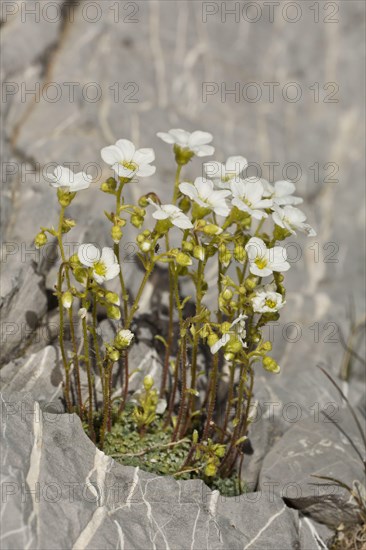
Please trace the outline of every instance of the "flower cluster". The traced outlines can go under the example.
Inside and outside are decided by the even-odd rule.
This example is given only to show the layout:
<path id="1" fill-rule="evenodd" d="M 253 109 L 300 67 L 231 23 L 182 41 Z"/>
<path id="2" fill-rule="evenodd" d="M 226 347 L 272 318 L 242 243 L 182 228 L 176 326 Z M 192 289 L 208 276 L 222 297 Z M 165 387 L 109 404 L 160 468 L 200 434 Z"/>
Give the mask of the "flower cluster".
<path id="1" fill-rule="evenodd" d="M 82 418 L 88 421 L 90 436 L 98 440 L 101 448 L 112 423 L 112 371 L 117 362 L 123 361 L 124 383 L 120 397 L 119 412 L 123 411 L 129 396 L 129 376 L 128 351 L 134 340 L 132 328 L 146 284 L 156 265 L 166 265 L 169 277 L 169 325 L 166 333 L 159 336 L 165 348 L 160 391 L 153 387 L 154 381 L 148 375 L 132 416 L 141 436 L 154 423 L 157 414 L 163 414 L 173 431 L 173 442 L 188 435 L 192 436 L 192 447 L 184 466 L 202 468 L 203 476 L 230 475 L 247 434 L 254 370 L 258 362 L 269 372 L 277 373 L 281 368 L 269 354 L 273 346 L 263 338 L 262 328 L 269 322 L 278 319 L 279 312 L 286 305 L 284 275 L 290 268 L 284 240 L 299 231 L 311 237 L 317 235 L 298 206 L 302 201 L 291 181 L 278 181 L 272 184 L 262 178 L 246 177 L 247 160 L 243 155 L 230 156 L 225 162 L 213 161 L 203 163 L 205 177 L 181 178 L 181 171 L 193 158 L 213 155 L 212 134 L 200 131 L 190 133 L 179 128 L 157 134 L 165 143 L 172 145 L 176 163 L 175 181 L 164 188 L 164 199 L 172 189 L 171 198 L 163 201 L 156 193 L 144 191 L 144 182 L 139 183 L 141 196 L 137 204 L 130 204 L 125 200 L 124 187 L 155 173 L 155 154 L 152 148 L 138 148 L 126 138 L 101 149 L 101 158 L 113 172 L 101 185 L 101 191 L 113 197 L 113 210 L 104 212 L 110 225 L 111 246 L 100 249 L 93 244 L 81 244 L 76 254 L 67 259 L 63 244 L 63 235 L 72 229 L 76 222 L 65 217 L 65 210 L 79 192 L 90 187 L 91 177 L 83 173 L 75 174 L 61 165 L 47 178 L 56 189 L 60 207 L 58 229 L 42 227 L 35 240 L 38 249 L 47 243 L 47 233 L 57 238 L 62 260 L 55 292 L 59 300 L 60 318 L 60 348 L 65 371 L 65 398 L 69 410 L 77 410 Z M 136 240 L 139 250 L 138 257 L 144 272 L 138 292 L 130 297 L 120 256 L 120 245 L 127 223 L 138 229 Z M 216 393 L 222 370 L 226 366 L 231 374 L 223 425 L 215 426 Z M 98 312 L 103 307 L 106 315 L 120 324 L 113 339 L 101 346 L 98 336 Z M 99 435 L 95 435 L 94 411 L 97 406 L 93 385 L 98 375 L 103 392 L 103 419 Z M 208 288 L 207 267 L 210 260 L 217 266 L 216 282 L 217 299 L 208 305 L 205 299 Z M 189 315 L 184 307 L 191 298 L 181 296 L 179 281 L 189 277 L 195 288 Z M 82 327 L 83 351 L 80 356 L 72 310 L 76 304 Z M 205 371 L 198 367 L 199 346 L 207 346 L 211 354 Z M 89 396 L 84 403 L 80 383 L 80 367 L 87 371 Z M 64 309 L 70 318 L 71 350 L 65 346 Z M 120 282 L 121 294 L 106 289 L 105 284 L 116 277 Z M 192 425 L 201 421 L 201 441 Z M 201 402 L 198 388 L 206 384 L 206 394 Z M 72 364 L 75 374 L 75 392 L 70 374 Z M 173 341 L 177 339 L 178 350 L 174 351 Z"/>

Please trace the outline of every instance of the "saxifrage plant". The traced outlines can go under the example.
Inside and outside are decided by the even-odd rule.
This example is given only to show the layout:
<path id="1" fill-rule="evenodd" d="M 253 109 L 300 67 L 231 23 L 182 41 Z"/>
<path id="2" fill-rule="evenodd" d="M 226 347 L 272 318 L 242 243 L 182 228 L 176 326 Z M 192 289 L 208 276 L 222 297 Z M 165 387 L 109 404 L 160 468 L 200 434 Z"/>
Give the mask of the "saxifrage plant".
<path id="1" fill-rule="evenodd" d="M 129 140 L 121 139 L 101 151 L 102 158 L 115 173 L 101 184 L 101 191 L 110 195 L 114 202 L 113 210 L 105 214 L 111 225 L 112 246 L 99 249 L 92 244 L 80 244 L 77 254 L 66 257 L 62 237 L 75 226 L 75 221 L 66 217 L 66 210 L 78 193 L 90 186 L 91 178 L 83 173 L 75 174 L 61 165 L 50 176 L 51 185 L 57 189 L 60 212 L 57 228 L 42 227 L 34 242 L 38 248 L 46 245 L 49 235 L 57 239 L 61 260 L 55 292 L 59 302 L 60 329 L 59 340 L 65 376 L 64 393 L 67 410 L 77 412 L 87 425 L 89 435 L 102 449 L 113 427 L 123 424 L 134 427 L 142 440 L 157 425 L 169 435 L 170 441 L 165 448 L 184 442 L 185 458 L 176 468 L 179 473 L 194 472 L 207 479 L 231 477 L 241 456 L 249 427 L 255 369 L 261 367 L 275 374 L 281 369 L 269 354 L 273 346 L 262 337 L 263 326 L 278 319 L 285 302 L 284 273 L 290 268 L 285 247 L 279 244 L 299 230 L 313 237 L 316 233 L 306 222 L 306 216 L 296 206 L 303 201 L 294 195 L 295 185 L 288 181 L 279 181 L 272 185 L 264 179 L 242 176 L 248 164 L 243 156 L 232 156 L 223 164 L 211 161 L 203 164 L 205 176 L 186 182 L 181 176 L 182 169 L 194 156 L 205 157 L 214 154 L 211 134 L 199 131 L 191 133 L 178 129 L 157 135 L 165 142 L 172 145 L 176 164 L 176 175 L 170 204 L 146 188 L 141 180 L 142 195 L 136 205 L 125 201 L 125 187 L 155 173 L 153 149 L 137 149 Z M 131 330 L 145 286 L 156 265 L 165 264 L 169 274 L 169 327 L 167 333 L 158 337 L 165 347 L 160 387 L 156 388 L 150 375 L 146 376 L 139 394 L 132 407 L 128 402 L 130 370 L 127 353 L 135 338 Z M 130 297 L 120 256 L 120 243 L 127 223 L 140 230 L 136 240 L 139 249 L 138 258 L 145 272 L 136 296 Z M 121 322 L 113 341 L 101 345 L 98 335 L 97 310 L 103 307 L 107 317 Z M 208 290 L 207 266 L 215 264 L 217 271 L 217 298 L 214 304 L 204 301 Z M 121 361 L 124 367 L 124 381 L 118 400 L 113 400 L 112 372 Z M 223 375 L 229 379 L 224 414 L 218 415 L 217 390 Z M 103 391 L 102 415 L 98 410 L 93 386 L 98 375 Z M 195 294 L 183 298 L 180 289 L 181 278 L 191 279 Z M 205 346 L 210 350 L 210 359 L 204 370 L 199 365 L 199 353 Z M 77 308 L 82 328 L 82 349 L 78 342 L 73 312 Z M 121 290 L 120 295 L 107 289 L 105 283 L 118 277 Z M 81 368 L 87 372 L 88 396 L 83 398 L 81 387 Z M 187 301 L 194 302 L 194 314 L 186 315 Z M 65 318 L 69 323 L 70 343 L 65 341 Z M 179 328 L 176 332 L 176 316 L 179 320 Z"/>

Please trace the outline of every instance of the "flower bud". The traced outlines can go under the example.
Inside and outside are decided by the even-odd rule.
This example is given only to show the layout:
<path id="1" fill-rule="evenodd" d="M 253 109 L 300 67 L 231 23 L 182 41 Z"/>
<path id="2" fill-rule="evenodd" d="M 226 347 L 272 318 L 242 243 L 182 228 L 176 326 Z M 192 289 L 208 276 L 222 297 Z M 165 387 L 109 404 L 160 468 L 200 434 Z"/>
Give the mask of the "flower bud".
<path id="1" fill-rule="evenodd" d="M 108 305 L 106 308 L 107 317 L 114 320 L 119 320 L 121 317 L 121 313 L 120 308 L 114 305 Z"/>
<path id="2" fill-rule="evenodd" d="M 151 249 L 151 242 L 145 240 L 140 243 L 139 242 L 139 247 L 142 252 L 146 253 L 150 251 Z"/>
<path id="3" fill-rule="evenodd" d="M 210 235 L 212 236 L 221 234 L 223 231 L 220 227 L 214 224 L 207 224 L 203 229 L 203 231 L 205 234 Z"/>
<path id="4" fill-rule="evenodd" d="M 261 345 L 263 346 L 261 346 L 263 350 L 267 351 L 271 351 L 272 349 L 272 343 L 270 341 L 266 341 Z"/>
<path id="5" fill-rule="evenodd" d="M 225 322 L 221 324 L 221 330 L 223 334 L 228 333 L 230 331 L 231 327 L 231 323 L 227 322 Z"/>
<path id="6" fill-rule="evenodd" d="M 203 247 L 198 245 L 194 247 L 193 252 L 193 256 L 198 260 L 203 261 L 205 257 L 205 251 Z"/>
<path id="7" fill-rule="evenodd" d="M 114 194 L 116 190 L 117 184 L 116 180 L 112 177 L 109 177 L 106 182 L 103 182 L 101 186 L 101 190 L 106 193 L 109 193 Z"/>
<path id="8" fill-rule="evenodd" d="M 229 301 L 233 297 L 233 293 L 230 289 L 226 288 L 222 293 L 222 296 L 225 301 Z"/>
<path id="9" fill-rule="evenodd" d="M 218 336 L 214 333 L 212 333 L 208 336 L 207 340 L 207 344 L 211 347 L 219 340 Z"/>
<path id="10" fill-rule="evenodd" d="M 117 244 L 119 243 L 121 239 L 123 234 L 121 229 L 119 225 L 113 225 L 111 229 L 111 237 L 115 244 Z"/>
<path id="11" fill-rule="evenodd" d="M 87 273 L 87 269 L 81 267 L 77 267 L 73 269 L 73 273 L 76 280 L 80 283 L 84 283 L 87 277 L 88 271 Z"/>
<path id="12" fill-rule="evenodd" d="M 106 301 L 114 305 L 120 306 L 120 299 L 117 293 L 116 293 L 109 291 L 105 294 L 105 297 Z"/>
<path id="13" fill-rule="evenodd" d="M 194 247 L 193 243 L 190 241 L 182 241 L 182 249 L 187 252 L 192 252 Z"/>
<path id="14" fill-rule="evenodd" d="M 64 219 L 61 230 L 62 230 L 62 233 L 68 233 L 74 226 L 75 228 L 76 223 L 74 220 L 70 219 Z"/>
<path id="15" fill-rule="evenodd" d="M 231 352 L 225 352 L 224 355 L 225 360 L 227 361 L 231 361 L 235 358 L 235 354 L 234 354 Z"/>
<path id="16" fill-rule="evenodd" d="M 70 309 L 72 305 L 73 301 L 73 296 L 71 292 L 69 291 L 65 291 L 67 292 L 64 292 L 61 299 L 63 307 L 67 308 L 65 309 Z"/>
<path id="17" fill-rule="evenodd" d="M 133 225 L 137 228 L 141 228 L 142 225 L 144 220 L 143 218 L 136 214 L 133 214 L 131 217 L 131 221 L 132 225 Z"/>
<path id="18" fill-rule="evenodd" d="M 138 203 L 141 208 L 145 208 L 147 207 L 149 203 L 146 195 L 142 195 L 138 201 Z"/>
<path id="19" fill-rule="evenodd" d="M 217 471 L 217 467 L 215 464 L 211 463 L 210 463 L 205 466 L 204 474 L 208 477 L 214 477 Z"/>
<path id="20" fill-rule="evenodd" d="M 106 352 L 108 359 L 109 359 L 113 362 L 117 362 L 118 361 L 120 356 L 119 351 L 112 346 L 108 344 L 106 344 Z"/>
<path id="21" fill-rule="evenodd" d="M 126 329 L 120 329 L 115 338 L 114 343 L 115 347 L 120 350 L 126 349 L 130 346 L 131 342 L 134 337 L 133 333 L 130 330 Z"/>
<path id="22" fill-rule="evenodd" d="M 250 276 L 245 280 L 244 284 L 245 288 L 250 291 L 255 289 L 258 283 L 258 279 L 259 278 Z"/>
<path id="23" fill-rule="evenodd" d="M 177 264 L 182 266 L 185 267 L 192 265 L 192 260 L 188 255 L 183 252 L 178 252 L 178 254 L 176 256 L 176 260 Z"/>
<path id="24" fill-rule="evenodd" d="M 144 378 L 143 383 L 145 391 L 148 392 L 153 387 L 154 381 L 152 376 L 150 375 L 146 375 Z"/>
<path id="25" fill-rule="evenodd" d="M 45 245 L 47 242 L 48 241 L 47 236 L 44 232 L 39 232 L 41 233 L 38 233 L 34 240 L 35 247 L 38 249 Z"/>
<path id="26" fill-rule="evenodd" d="M 226 346 L 225 351 L 231 353 L 236 354 L 240 352 L 243 348 L 243 346 L 242 344 L 238 339 L 234 338 L 230 340 Z"/>
<path id="27" fill-rule="evenodd" d="M 263 358 L 262 362 L 265 369 L 266 370 L 273 373 L 278 373 L 280 372 L 280 368 L 276 361 L 272 358 L 267 356 Z"/>
<path id="28" fill-rule="evenodd" d="M 243 246 L 241 245 L 236 245 L 234 249 L 234 259 L 240 263 L 244 263 L 245 260 L 247 256 L 247 254 Z"/>

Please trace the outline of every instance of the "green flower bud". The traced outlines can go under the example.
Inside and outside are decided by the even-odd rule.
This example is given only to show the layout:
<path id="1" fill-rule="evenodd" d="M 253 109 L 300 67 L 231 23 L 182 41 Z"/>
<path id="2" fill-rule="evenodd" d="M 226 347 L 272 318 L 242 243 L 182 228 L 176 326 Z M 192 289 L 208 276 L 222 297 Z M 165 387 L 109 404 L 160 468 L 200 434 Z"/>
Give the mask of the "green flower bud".
<path id="1" fill-rule="evenodd" d="M 205 257 L 205 251 L 203 247 L 198 245 L 194 247 L 193 252 L 193 256 L 198 260 L 203 261 Z"/>
<path id="2" fill-rule="evenodd" d="M 244 285 L 247 290 L 251 291 L 255 289 L 258 283 L 258 279 L 259 278 L 250 276 L 245 280 Z"/>
<path id="3" fill-rule="evenodd" d="M 73 296 L 71 292 L 69 291 L 65 291 L 67 292 L 64 292 L 61 299 L 63 307 L 67 309 L 70 309 L 72 305 L 73 301 Z"/>
<path id="4" fill-rule="evenodd" d="M 194 445 L 198 443 L 198 441 L 199 435 L 197 430 L 194 430 L 192 436 L 192 442 Z"/>
<path id="5" fill-rule="evenodd" d="M 87 269 L 81 267 L 77 267 L 73 269 L 73 273 L 76 280 L 81 283 L 84 283 L 86 279 L 88 274 Z"/>
<path id="6" fill-rule="evenodd" d="M 276 361 L 272 358 L 267 356 L 263 358 L 262 362 L 265 369 L 266 370 L 273 373 L 278 373 L 280 372 L 280 368 Z"/>
<path id="7" fill-rule="evenodd" d="M 145 208 L 147 207 L 149 203 L 146 195 L 142 195 L 138 201 L 138 203 L 141 208 Z"/>
<path id="8" fill-rule="evenodd" d="M 193 243 L 190 241 L 182 241 L 182 249 L 187 252 L 192 252 L 194 247 Z"/>
<path id="9" fill-rule="evenodd" d="M 188 255 L 183 252 L 178 252 L 178 254 L 176 256 L 176 260 L 177 264 L 182 266 L 185 267 L 192 265 L 192 260 Z"/>
<path id="10" fill-rule="evenodd" d="M 212 333 L 208 336 L 207 341 L 208 345 L 211 347 L 219 340 L 218 336 L 214 333 Z"/>
<path id="11" fill-rule="evenodd" d="M 123 234 L 121 229 L 119 225 L 113 225 L 111 229 L 111 236 L 113 241 L 117 244 L 119 243 L 121 239 Z"/>
<path id="12" fill-rule="evenodd" d="M 105 297 L 106 301 L 114 305 L 120 306 L 120 299 L 117 293 L 116 293 L 109 291 L 105 294 Z"/>
<path id="13" fill-rule="evenodd" d="M 117 186 L 117 182 L 113 177 L 109 177 L 106 182 L 103 182 L 101 186 L 101 190 L 106 193 L 114 194 L 116 190 Z"/>
<path id="14" fill-rule="evenodd" d="M 106 311 L 108 318 L 115 320 L 119 320 L 121 317 L 121 313 L 120 308 L 114 305 L 109 305 L 106 307 Z"/>
<path id="15" fill-rule="evenodd" d="M 233 297 L 233 293 L 230 289 L 226 288 L 222 293 L 222 296 L 225 301 L 229 301 Z"/>
<path id="16" fill-rule="evenodd" d="M 138 215 L 137 214 L 133 214 L 131 217 L 131 224 L 135 226 L 137 228 L 141 228 L 142 224 L 143 226 L 144 219 Z"/>
<path id="17" fill-rule="evenodd" d="M 72 268 L 79 266 L 81 266 L 81 263 L 77 254 L 73 254 L 70 258 L 69 261 Z"/>
<path id="18" fill-rule="evenodd" d="M 225 352 L 224 355 L 224 359 L 225 357 L 226 361 L 231 361 L 235 358 L 235 354 L 231 352 Z"/>
<path id="19" fill-rule="evenodd" d="M 45 245 L 47 242 L 48 241 L 47 236 L 44 232 L 39 232 L 41 233 L 38 233 L 34 240 L 35 247 L 38 249 Z"/>
<path id="20" fill-rule="evenodd" d="M 116 362 L 119 360 L 120 356 L 120 354 L 118 350 L 110 346 L 108 349 L 107 353 L 108 357 L 111 361 Z"/>
<path id="21" fill-rule="evenodd" d="M 221 330 L 223 334 L 227 333 L 229 332 L 231 328 L 231 324 L 229 322 L 225 322 L 221 324 Z"/>
<path id="22" fill-rule="evenodd" d="M 271 351 L 272 349 L 272 343 L 269 341 L 267 341 L 263 343 L 261 347 L 262 347 L 263 350 L 267 351 Z"/>
<path id="23" fill-rule="evenodd" d="M 76 224 L 76 222 L 74 220 L 70 219 L 64 219 L 62 226 L 62 233 L 68 233 Z"/>
<path id="24" fill-rule="evenodd" d="M 148 392 L 153 387 L 154 381 L 152 376 L 150 375 L 146 375 L 144 378 L 143 383 L 145 391 Z"/>
<path id="25" fill-rule="evenodd" d="M 239 262 L 240 263 L 244 263 L 247 257 L 247 254 L 244 247 L 241 245 L 236 245 L 234 249 L 234 253 L 233 253 L 235 260 Z"/>
<path id="26" fill-rule="evenodd" d="M 221 234 L 223 231 L 220 227 L 214 224 L 207 224 L 203 229 L 203 231 L 205 234 L 210 235 L 212 236 Z"/>
<path id="27" fill-rule="evenodd" d="M 208 463 L 205 468 L 204 473 L 207 477 L 214 477 L 217 471 L 217 466 L 213 463 Z"/>
<path id="28" fill-rule="evenodd" d="M 225 348 L 225 351 L 231 353 L 236 354 L 240 352 L 243 348 L 243 346 L 241 342 L 237 339 L 236 338 L 232 338 L 228 343 Z"/>

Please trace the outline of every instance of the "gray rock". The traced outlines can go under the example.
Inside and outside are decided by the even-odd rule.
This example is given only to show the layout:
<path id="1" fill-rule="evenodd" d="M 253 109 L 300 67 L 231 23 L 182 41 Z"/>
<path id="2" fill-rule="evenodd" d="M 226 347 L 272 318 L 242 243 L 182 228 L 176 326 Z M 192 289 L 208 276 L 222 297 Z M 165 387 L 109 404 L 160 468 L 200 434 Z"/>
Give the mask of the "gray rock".
<path id="1" fill-rule="evenodd" d="M 2 324 L 1 329 L 1 362 L 3 363 L 20 355 L 34 335 L 34 331 L 47 308 L 47 300 L 44 285 L 43 277 L 36 272 L 33 262 L 24 264 L 21 255 L 25 252 L 19 245 L 15 256 L 7 263 L 3 265 L 1 291 L 0 308 Z"/>
<path id="2" fill-rule="evenodd" d="M 0 372 L 0 379 L 3 391 L 10 395 L 19 392 L 29 392 L 33 399 L 39 402 L 41 406 L 46 406 L 48 411 L 59 412 L 63 412 L 63 406 L 60 400 L 62 397 L 62 384 L 63 374 L 61 370 L 59 353 L 54 346 L 48 346 L 41 351 L 23 358 L 12 361 L 3 367 Z"/>
<path id="3" fill-rule="evenodd" d="M 354 480 L 364 480 L 361 461 L 350 443 L 334 424 L 321 416 L 318 420 L 309 418 L 301 420 L 285 433 L 265 457 L 259 480 L 259 487 L 264 491 L 279 495 L 292 505 L 317 521 L 325 524 L 334 529 L 342 522 L 346 524 L 358 522 L 357 508 L 348 491 L 328 481 L 315 478 L 314 475 L 332 477 L 352 487 Z M 348 411 L 340 409 L 332 418 L 352 440 L 363 455 L 364 449 L 353 420 Z"/>
<path id="4" fill-rule="evenodd" d="M 4 550 L 27 547 L 33 549 L 49 548 L 112 549 L 120 547 L 131 550 L 154 548 L 197 549 L 207 547 L 219 550 L 248 548 L 264 550 L 275 547 L 291 550 L 299 548 L 298 521 L 296 512 L 287 508 L 281 499 L 275 498 L 271 501 L 260 493 L 237 498 L 221 499 L 217 491 L 212 493 L 200 480 L 178 481 L 170 477 L 158 477 L 135 468 L 121 466 L 96 448 L 83 432 L 79 419 L 74 415 L 43 414 L 38 404 L 24 393 L 10 397 L 2 396 L 2 438 L 5 451 L 2 456 L 3 502 L 2 546 Z"/>

